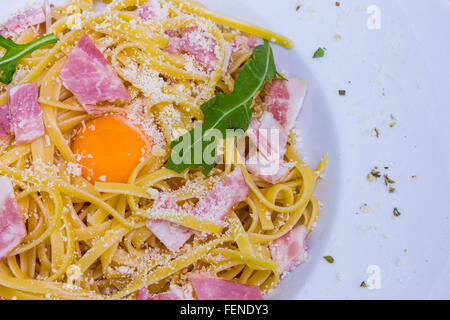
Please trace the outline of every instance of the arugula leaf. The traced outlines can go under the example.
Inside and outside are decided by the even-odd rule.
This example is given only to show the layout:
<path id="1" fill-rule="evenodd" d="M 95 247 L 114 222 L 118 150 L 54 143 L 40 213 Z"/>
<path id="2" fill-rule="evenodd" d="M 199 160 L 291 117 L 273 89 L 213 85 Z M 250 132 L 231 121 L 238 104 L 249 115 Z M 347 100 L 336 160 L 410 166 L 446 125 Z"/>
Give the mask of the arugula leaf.
<path id="1" fill-rule="evenodd" d="M 187 168 L 201 168 L 205 175 L 214 169 L 218 140 L 227 136 L 227 129 L 240 129 L 245 132 L 248 128 L 252 117 L 252 112 L 250 108 L 254 97 L 257 93 L 263 89 L 265 81 L 271 83 L 273 79 L 285 79 L 277 72 L 272 49 L 267 40 L 265 43 L 255 48 L 252 56 L 240 70 L 239 75 L 235 82 L 234 91 L 227 95 L 219 93 L 200 107 L 204 115 L 203 125 L 192 130 L 175 140 L 171 142 L 172 151 L 172 155 L 166 165 L 166 168 L 180 173 Z M 209 160 L 204 157 L 205 153 L 209 155 Z M 220 132 L 220 136 L 216 135 Z"/>
<path id="2" fill-rule="evenodd" d="M 58 38 L 52 33 L 26 44 L 16 44 L 15 42 L 0 35 L 0 46 L 7 50 L 3 57 L 0 58 L 0 70 L 3 71 L 0 77 L 0 82 L 6 84 L 10 84 L 12 80 L 17 67 L 17 63 L 23 58 L 38 49 L 46 45 L 58 42 Z"/>

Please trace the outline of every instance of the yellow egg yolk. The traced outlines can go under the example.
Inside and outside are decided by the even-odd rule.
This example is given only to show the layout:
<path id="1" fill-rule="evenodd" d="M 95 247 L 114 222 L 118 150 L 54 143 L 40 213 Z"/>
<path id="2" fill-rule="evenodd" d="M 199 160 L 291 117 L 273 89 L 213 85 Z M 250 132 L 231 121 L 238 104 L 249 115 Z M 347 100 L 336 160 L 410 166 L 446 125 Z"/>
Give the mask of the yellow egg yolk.
<path id="1" fill-rule="evenodd" d="M 144 132 L 140 126 L 132 123 L 128 118 L 118 115 L 111 115 L 97 118 L 87 123 L 78 133 L 74 139 L 72 149 L 81 168 L 83 177 L 92 182 L 111 182 L 126 183 L 132 172 L 140 162 L 144 156 L 150 152 L 152 145 L 152 140 Z"/>

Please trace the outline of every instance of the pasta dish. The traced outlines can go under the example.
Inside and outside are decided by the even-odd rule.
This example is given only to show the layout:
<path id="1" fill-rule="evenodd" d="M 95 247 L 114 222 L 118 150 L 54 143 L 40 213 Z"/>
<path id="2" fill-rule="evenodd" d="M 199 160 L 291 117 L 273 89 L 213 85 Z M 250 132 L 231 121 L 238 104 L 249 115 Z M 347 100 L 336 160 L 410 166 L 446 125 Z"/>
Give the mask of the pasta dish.
<path id="1" fill-rule="evenodd" d="M 198 2 L 186 0 L 109 0 L 105 11 L 94 11 L 94 0 L 69 0 L 63 7 L 52 6 L 46 0 L 8 18 L 0 32 L 0 297 L 4 299 L 136 299 L 145 300 L 220 299 L 231 300 L 260 299 L 277 285 L 282 277 L 306 259 L 307 236 L 314 229 L 320 210 L 318 201 L 313 195 L 314 186 L 326 168 L 326 156 L 314 170 L 303 162 L 297 152 L 295 124 L 306 94 L 307 81 L 278 73 L 270 43 L 292 48 L 292 41 L 271 31 L 211 11 Z"/>

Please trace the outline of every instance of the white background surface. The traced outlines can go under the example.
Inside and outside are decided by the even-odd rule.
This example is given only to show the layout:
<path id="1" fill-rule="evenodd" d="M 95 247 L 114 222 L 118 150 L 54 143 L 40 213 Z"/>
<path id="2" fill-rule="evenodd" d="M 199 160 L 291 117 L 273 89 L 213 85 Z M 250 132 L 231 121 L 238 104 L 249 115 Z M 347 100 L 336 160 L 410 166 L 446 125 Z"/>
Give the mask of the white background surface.
<path id="1" fill-rule="evenodd" d="M 211 8 L 273 29 L 294 39 L 296 46 L 294 50 L 276 49 L 276 58 L 282 72 L 288 70 L 290 75 L 304 77 L 310 81 L 310 90 L 299 124 L 303 142 L 302 149 L 307 160 L 314 164 L 321 153 L 329 152 L 330 165 L 317 193 L 324 206 L 317 228 L 310 238 L 309 261 L 285 279 L 272 297 L 287 299 L 401 299 L 450 298 L 450 141 L 450 43 L 448 34 L 450 30 L 450 2 L 446 0 L 341 0 L 341 7 L 335 7 L 335 1 L 309 0 L 298 1 L 292 0 L 204 0 Z M 365 178 L 374 166 L 389 166 L 389 176 L 396 181 L 394 194 L 389 194 L 381 180 L 372 184 Z M 381 290 L 369 290 L 358 285 L 369 276 L 365 272 L 369 265 L 378 265 L 381 271 Z M 370 5 L 377 5 L 381 10 L 381 30 L 369 30 L 366 25 L 368 15 L 365 8 Z M 13 2 L 2 1 L 2 15 L 27 1 L 17 0 Z M 318 46 L 326 47 L 326 57 L 319 59 L 311 59 Z M 374 213 L 361 213 L 360 206 L 366 203 Z M 336 262 L 330 265 L 323 258 L 326 254 L 333 256 Z M 390 129 L 391 113 L 397 118 L 395 127 Z M 403 214 L 398 218 L 393 217 L 394 206 Z M 376 138 L 372 131 L 377 126 L 381 137 Z M 341 88 L 348 92 L 345 97 L 337 95 Z M 298 4 L 302 5 L 299 11 L 294 10 Z M 336 34 L 342 35 L 340 40 L 335 39 Z M 417 174 L 417 182 L 411 178 Z"/>

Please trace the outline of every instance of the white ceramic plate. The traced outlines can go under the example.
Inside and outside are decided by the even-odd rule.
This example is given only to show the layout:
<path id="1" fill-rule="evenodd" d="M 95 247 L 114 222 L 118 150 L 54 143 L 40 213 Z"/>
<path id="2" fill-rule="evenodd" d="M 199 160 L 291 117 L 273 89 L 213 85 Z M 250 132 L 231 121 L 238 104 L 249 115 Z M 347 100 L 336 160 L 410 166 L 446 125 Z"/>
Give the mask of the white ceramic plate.
<path id="1" fill-rule="evenodd" d="M 270 297 L 280 299 L 399 299 L 450 298 L 450 237 L 449 233 L 450 145 L 449 111 L 450 49 L 447 32 L 450 28 L 450 5 L 448 0 L 396 0 L 377 0 L 375 8 L 372 0 L 342 0 L 340 8 L 332 1 L 304 0 L 203 0 L 211 9 L 256 23 L 284 34 L 295 40 L 295 50 L 275 49 L 278 69 L 309 80 L 310 89 L 298 124 L 302 138 L 302 155 L 310 165 L 316 165 L 322 153 L 329 153 L 330 164 L 315 193 L 324 205 L 316 230 L 309 238 L 309 260 L 286 278 Z M 369 182 L 366 176 L 374 166 L 389 167 L 388 174 L 395 182 L 396 191 L 390 195 L 382 181 Z M 3 14 L 26 4 L 25 0 L 2 3 Z M 360 288 L 360 283 L 379 277 L 379 289 Z M 311 59 L 318 46 L 327 48 L 325 58 Z M 380 18 L 369 26 L 381 27 L 371 30 L 366 23 L 370 17 Z M 321 257 L 332 255 L 336 262 L 330 265 Z M 402 215 L 397 218 L 393 217 L 393 208 L 398 208 Z M 346 90 L 346 96 L 340 96 L 337 90 Z M 375 137 L 374 128 L 378 129 L 380 137 Z"/>

